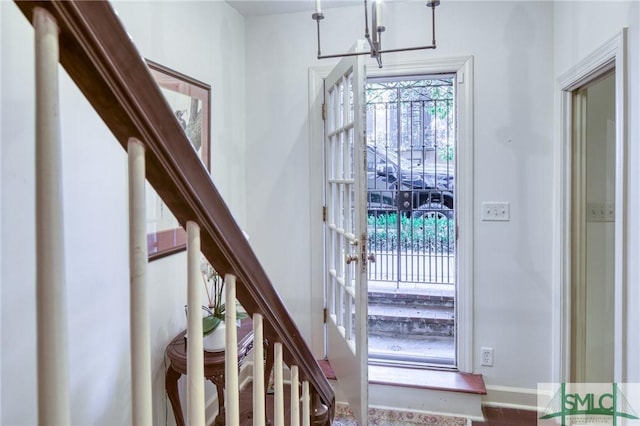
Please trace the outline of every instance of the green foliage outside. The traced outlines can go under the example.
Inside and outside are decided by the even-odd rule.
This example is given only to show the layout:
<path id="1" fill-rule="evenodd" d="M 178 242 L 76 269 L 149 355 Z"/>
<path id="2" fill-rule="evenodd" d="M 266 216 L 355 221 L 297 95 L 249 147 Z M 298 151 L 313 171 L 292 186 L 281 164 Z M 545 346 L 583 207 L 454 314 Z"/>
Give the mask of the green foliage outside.
<path id="1" fill-rule="evenodd" d="M 441 160 L 449 162 L 453 161 L 454 157 L 455 150 L 453 145 L 440 145 L 442 146 L 438 146 L 438 154 Z"/>
<path id="2" fill-rule="evenodd" d="M 368 215 L 368 234 L 370 250 L 393 250 L 399 247 L 406 250 L 413 250 L 434 251 L 440 253 L 450 253 L 454 252 L 455 232 L 454 220 L 442 216 L 408 217 L 392 213 L 391 214 L 373 215 Z M 400 221 L 400 233 L 398 236 L 398 217 Z"/>
<path id="3" fill-rule="evenodd" d="M 367 110 L 367 134 L 369 144 L 391 146 L 398 151 L 404 151 L 436 148 L 438 156 L 444 161 L 453 161 L 455 151 L 454 146 L 455 133 L 454 122 L 454 78 L 449 76 L 438 78 L 396 81 L 376 81 L 368 83 L 366 88 Z"/>
<path id="4" fill-rule="evenodd" d="M 444 85 L 436 85 L 429 87 L 426 93 L 429 99 L 435 100 L 439 100 L 440 102 L 429 103 L 427 109 L 430 115 L 436 116 L 439 119 L 448 121 L 449 115 L 452 111 L 451 102 L 453 99 L 453 89 L 452 85 L 452 80 L 435 80 L 435 82 L 441 82 L 445 81 L 450 84 Z"/>

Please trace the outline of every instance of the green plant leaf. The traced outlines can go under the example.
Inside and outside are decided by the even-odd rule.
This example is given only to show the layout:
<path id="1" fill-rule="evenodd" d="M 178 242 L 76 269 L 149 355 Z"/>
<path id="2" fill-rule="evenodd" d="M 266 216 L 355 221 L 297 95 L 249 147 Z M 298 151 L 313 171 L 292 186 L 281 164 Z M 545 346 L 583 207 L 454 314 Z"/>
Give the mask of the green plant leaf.
<path id="1" fill-rule="evenodd" d="M 207 317 L 203 317 L 203 335 L 207 335 L 214 331 L 222 321 L 221 319 L 214 316 L 205 316 Z"/>

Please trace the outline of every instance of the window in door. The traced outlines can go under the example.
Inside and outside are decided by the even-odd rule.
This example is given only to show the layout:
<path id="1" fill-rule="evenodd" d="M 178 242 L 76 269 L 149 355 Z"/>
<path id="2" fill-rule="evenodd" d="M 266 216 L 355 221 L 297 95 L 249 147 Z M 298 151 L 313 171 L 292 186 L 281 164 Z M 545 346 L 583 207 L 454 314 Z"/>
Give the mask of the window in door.
<path id="1" fill-rule="evenodd" d="M 455 74 L 394 78 L 368 78 L 366 87 L 367 141 L 367 219 L 370 253 L 374 253 L 376 261 L 368 266 L 369 300 L 369 359 L 371 363 L 434 365 L 456 368 L 456 242 L 455 233 L 456 203 L 455 184 L 456 144 L 454 90 Z"/>

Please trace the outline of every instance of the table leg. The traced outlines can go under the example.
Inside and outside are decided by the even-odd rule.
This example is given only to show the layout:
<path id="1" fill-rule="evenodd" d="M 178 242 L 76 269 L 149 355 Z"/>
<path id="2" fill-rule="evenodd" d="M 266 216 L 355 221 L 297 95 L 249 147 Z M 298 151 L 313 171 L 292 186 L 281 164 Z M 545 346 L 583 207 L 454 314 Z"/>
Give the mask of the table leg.
<path id="1" fill-rule="evenodd" d="M 219 407 L 218 413 L 215 419 L 214 426 L 225 426 L 226 419 L 225 416 L 224 386 L 225 384 L 224 374 L 219 376 L 211 377 L 208 379 L 216 386 L 218 403 Z"/>
<path id="2" fill-rule="evenodd" d="M 175 371 L 170 364 L 165 377 L 165 388 L 169 399 L 171 403 L 176 423 L 177 426 L 184 426 L 184 420 L 177 386 L 178 380 L 181 376 L 181 374 Z"/>

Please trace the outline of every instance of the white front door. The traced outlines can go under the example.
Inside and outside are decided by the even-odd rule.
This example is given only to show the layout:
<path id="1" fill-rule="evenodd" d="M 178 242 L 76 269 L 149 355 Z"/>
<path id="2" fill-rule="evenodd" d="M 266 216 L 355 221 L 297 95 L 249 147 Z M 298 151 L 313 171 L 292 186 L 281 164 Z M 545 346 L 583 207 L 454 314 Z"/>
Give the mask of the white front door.
<path id="1" fill-rule="evenodd" d="M 326 210 L 325 237 L 325 264 L 327 312 L 327 352 L 329 361 L 335 372 L 339 383 L 360 425 L 367 425 L 368 393 L 367 288 L 367 260 L 366 181 L 365 95 L 364 91 L 365 79 L 364 59 L 360 56 L 345 57 L 333 70 L 325 80 L 326 119 L 325 124 L 325 188 Z"/>

